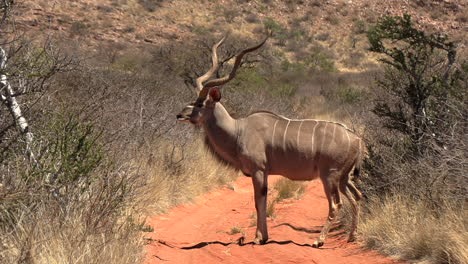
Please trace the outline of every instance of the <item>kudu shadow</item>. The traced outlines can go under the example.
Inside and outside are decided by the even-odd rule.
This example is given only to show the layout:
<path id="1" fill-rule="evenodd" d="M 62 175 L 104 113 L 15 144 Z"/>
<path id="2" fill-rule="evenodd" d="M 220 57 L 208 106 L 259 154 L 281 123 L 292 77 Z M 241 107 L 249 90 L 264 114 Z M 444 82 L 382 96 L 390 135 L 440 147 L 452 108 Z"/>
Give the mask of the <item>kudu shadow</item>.
<path id="1" fill-rule="evenodd" d="M 243 241 L 243 237 L 242 237 L 236 241 L 230 242 L 213 241 L 207 242 L 201 242 L 194 245 L 193 246 L 183 247 L 179 248 L 185 250 L 200 249 L 209 245 L 216 245 L 216 244 L 225 246 L 234 245 L 242 246 L 251 245 L 256 245 L 253 241 L 251 242 L 244 243 Z M 293 244 L 297 246 L 305 247 L 309 247 L 313 248 L 314 247 L 310 244 L 306 243 L 302 244 L 295 242 L 291 240 L 278 241 L 274 240 L 269 240 L 263 245 L 272 244 L 284 245 L 287 244 Z"/>
<path id="2" fill-rule="evenodd" d="M 234 245 L 242 246 L 251 245 L 257 245 L 253 241 L 251 242 L 244 243 L 244 237 L 241 237 L 235 241 L 229 242 L 215 241 L 211 241 L 201 242 L 194 245 L 179 248 L 185 250 L 200 249 L 207 246 L 212 245 L 221 245 L 225 246 Z M 311 234 L 320 233 L 321 231 L 321 226 L 315 226 L 319 229 L 309 229 L 302 227 L 297 227 L 288 223 L 283 223 L 275 226 L 272 228 L 283 226 L 287 226 L 294 230 Z M 307 247 L 314 248 L 312 244 L 306 243 L 301 244 L 296 242 L 292 240 L 284 240 L 280 241 L 274 240 L 270 240 L 265 243 L 265 245 L 271 244 L 275 244 L 282 245 L 291 244 L 302 247 Z M 339 224 L 338 226 L 331 228 L 330 231 L 333 232 L 338 230 L 343 227 Z M 339 236 L 345 234 L 345 230 L 334 234 L 329 234 L 332 236 Z M 318 249 L 331 249 L 337 247 L 322 247 Z"/>
<path id="3" fill-rule="evenodd" d="M 251 245 L 257 245 L 253 241 L 251 242 L 244 243 L 244 237 L 240 237 L 238 240 L 230 242 L 214 241 L 207 241 L 198 243 L 194 245 L 185 247 L 181 247 L 180 249 L 185 250 L 200 249 L 210 245 L 221 245 L 225 246 L 234 245 L 242 246 Z M 317 229 L 310 229 L 302 227 L 298 227 L 293 225 L 289 223 L 282 223 L 272 227 L 274 228 L 282 226 L 286 226 L 296 231 L 312 234 L 317 234 L 321 232 L 322 226 L 313 226 Z M 276 244 L 281 245 L 292 244 L 297 246 L 314 248 L 312 244 L 306 243 L 301 244 L 296 242 L 292 240 L 284 240 L 282 241 L 270 240 L 265 243 L 265 245 L 270 244 Z M 329 232 L 334 232 L 340 230 L 338 233 L 330 234 L 330 236 L 340 236 L 346 233 L 343 229 L 343 225 L 338 225 L 331 228 Z M 332 249 L 327 247 L 322 247 L 318 249 Z"/>
<path id="4" fill-rule="evenodd" d="M 272 227 L 275 228 L 282 226 L 286 226 L 296 231 L 312 234 L 320 233 L 321 231 L 322 226 L 313 226 L 318 229 L 309 229 L 302 227 L 298 227 L 293 225 L 289 223 L 283 223 L 279 224 Z M 344 230 L 342 230 L 344 226 L 340 224 L 339 225 L 333 226 L 330 228 L 329 232 L 334 232 L 340 230 L 340 232 L 332 234 L 329 235 L 331 236 L 337 236 L 345 234 L 347 232 Z"/>

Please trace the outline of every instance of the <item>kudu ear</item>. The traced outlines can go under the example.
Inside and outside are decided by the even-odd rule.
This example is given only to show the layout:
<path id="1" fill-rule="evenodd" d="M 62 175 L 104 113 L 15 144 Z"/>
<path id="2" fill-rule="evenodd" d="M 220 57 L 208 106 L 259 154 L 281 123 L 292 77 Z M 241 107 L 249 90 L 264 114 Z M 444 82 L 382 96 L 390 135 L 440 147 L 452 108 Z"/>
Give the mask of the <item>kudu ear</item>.
<path id="1" fill-rule="evenodd" d="M 214 87 L 210 89 L 209 94 L 210 97 L 212 101 L 219 102 L 221 99 L 221 93 L 219 89 L 220 88 Z"/>

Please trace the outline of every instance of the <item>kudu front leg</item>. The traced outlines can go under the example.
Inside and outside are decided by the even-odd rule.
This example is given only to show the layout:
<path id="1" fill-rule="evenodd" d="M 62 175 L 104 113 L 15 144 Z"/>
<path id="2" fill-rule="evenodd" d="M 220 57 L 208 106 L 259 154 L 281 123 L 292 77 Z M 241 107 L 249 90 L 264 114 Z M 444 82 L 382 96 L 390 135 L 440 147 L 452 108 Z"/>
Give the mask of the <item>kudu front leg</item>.
<path id="1" fill-rule="evenodd" d="M 254 188 L 254 192 L 255 204 L 257 215 L 257 224 L 256 235 L 254 241 L 255 244 L 264 244 L 268 239 L 267 223 L 266 218 L 267 195 L 268 189 L 267 178 L 267 174 L 261 171 L 257 171 L 252 177 L 253 184 Z"/>

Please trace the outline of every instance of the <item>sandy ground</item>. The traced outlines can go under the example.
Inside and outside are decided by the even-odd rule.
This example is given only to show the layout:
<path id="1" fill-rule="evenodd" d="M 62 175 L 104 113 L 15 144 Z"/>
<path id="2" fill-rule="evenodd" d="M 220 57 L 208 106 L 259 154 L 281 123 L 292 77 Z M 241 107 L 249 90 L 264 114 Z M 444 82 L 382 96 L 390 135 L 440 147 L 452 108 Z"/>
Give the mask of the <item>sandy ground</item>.
<path id="1" fill-rule="evenodd" d="M 168 214 L 157 216 L 149 222 L 154 229 L 149 238 L 145 263 L 199 263 L 203 264 L 218 263 L 303 263 L 329 264 L 402 263 L 382 256 L 376 252 L 363 250 L 357 243 L 347 243 L 343 229 L 332 231 L 323 248 L 317 249 L 311 246 L 327 216 L 327 203 L 320 181 L 315 181 L 307 184 L 306 194 L 299 200 L 289 199 L 278 203 L 275 208 L 276 217 L 268 219 L 269 241 L 264 245 L 253 245 L 255 230 L 253 190 L 250 178 L 241 177 L 233 184 L 234 190 L 226 187 L 210 192 L 200 197 L 196 203 L 173 208 Z M 270 181 L 271 185 L 279 177 L 274 176 Z M 241 229 L 241 233 L 231 232 L 236 229 Z"/>

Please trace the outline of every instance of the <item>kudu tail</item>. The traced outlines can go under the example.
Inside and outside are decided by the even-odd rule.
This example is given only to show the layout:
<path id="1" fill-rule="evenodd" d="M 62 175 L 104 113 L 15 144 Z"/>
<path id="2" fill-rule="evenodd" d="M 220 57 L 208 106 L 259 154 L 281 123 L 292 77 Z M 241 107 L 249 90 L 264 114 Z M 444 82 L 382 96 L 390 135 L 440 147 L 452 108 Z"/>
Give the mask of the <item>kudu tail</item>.
<path id="1" fill-rule="evenodd" d="M 362 161 L 360 157 L 359 157 L 354 168 L 353 175 L 355 176 L 352 178 L 356 179 L 359 179 L 361 172 L 361 165 Z"/>
<path id="2" fill-rule="evenodd" d="M 353 173 L 354 179 L 359 179 L 359 178 L 361 174 L 361 168 L 364 158 L 366 158 L 368 154 L 367 149 L 364 144 L 361 138 L 360 142 L 359 153 L 355 165 Z"/>

